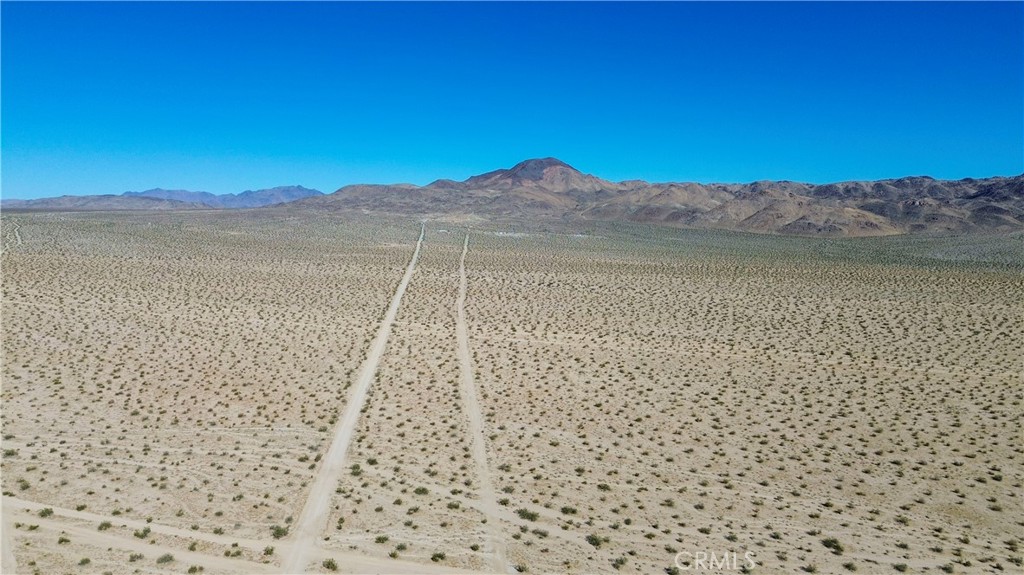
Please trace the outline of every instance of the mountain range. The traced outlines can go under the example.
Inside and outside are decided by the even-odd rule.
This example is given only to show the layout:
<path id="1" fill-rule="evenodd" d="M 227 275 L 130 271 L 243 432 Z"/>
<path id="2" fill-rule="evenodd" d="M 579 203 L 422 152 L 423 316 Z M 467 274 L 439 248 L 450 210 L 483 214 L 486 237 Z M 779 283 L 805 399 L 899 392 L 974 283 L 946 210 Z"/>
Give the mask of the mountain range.
<path id="1" fill-rule="evenodd" d="M 328 195 L 298 185 L 217 196 L 203 192 L 158 189 L 113 196 L 70 196 L 38 200 L 3 202 L 3 208 L 60 209 L 224 209 L 257 207 L 399 214 L 430 218 L 454 217 L 554 219 L 564 221 L 625 221 L 668 226 L 728 229 L 752 232 L 835 237 L 890 235 L 908 233 L 1024 230 L 1024 175 L 978 179 L 938 180 L 925 176 L 869 181 L 851 181 L 820 185 L 787 181 L 760 181 L 742 184 L 650 183 L 640 180 L 613 182 L 586 174 L 555 158 L 529 159 L 507 169 L 500 169 L 459 181 L 440 179 L 425 186 L 361 184 L 345 186 Z"/>
<path id="2" fill-rule="evenodd" d="M 258 190 L 247 190 L 237 194 L 230 194 L 215 195 L 208 192 L 195 192 L 184 190 L 166 190 L 158 188 L 140 192 L 125 192 L 122 196 L 151 197 L 200 204 L 210 207 L 231 209 L 242 208 L 253 208 L 290 202 L 303 198 L 324 195 L 320 191 L 296 185 L 294 186 L 283 186 Z"/>
<path id="3" fill-rule="evenodd" d="M 255 208 L 285 203 L 308 197 L 323 195 L 320 191 L 299 186 L 281 186 L 272 188 L 217 195 L 204 191 L 170 190 L 157 188 L 139 192 L 131 191 L 118 195 L 63 196 L 55 198 L 45 198 L 34 200 L 3 200 L 2 204 L 3 208 L 46 210 L 120 210 L 177 209 L 228 209 Z"/>
<path id="4" fill-rule="evenodd" d="M 427 217 L 462 215 L 510 218 L 556 218 L 564 220 L 627 221 L 669 226 L 717 228 L 763 233 L 826 236 L 866 236 L 929 232 L 956 232 L 1024 229 L 1024 176 L 944 181 L 926 177 L 910 177 L 869 182 L 855 181 L 821 185 L 784 181 L 761 181 L 745 184 L 651 183 L 640 180 L 613 182 L 583 173 L 554 157 L 524 161 L 508 169 L 500 169 L 460 181 L 438 180 L 422 187 L 411 185 L 347 185 L 333 193 L 288 204 L 324 210 L 354 210 L 408 214 Z"/>

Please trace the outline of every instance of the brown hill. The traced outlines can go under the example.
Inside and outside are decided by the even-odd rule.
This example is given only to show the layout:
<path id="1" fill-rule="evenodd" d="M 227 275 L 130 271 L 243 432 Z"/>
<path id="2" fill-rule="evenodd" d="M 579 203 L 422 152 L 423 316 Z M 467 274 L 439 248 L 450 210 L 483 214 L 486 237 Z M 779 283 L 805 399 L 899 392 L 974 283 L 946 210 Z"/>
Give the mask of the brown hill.
<path id="1" fill-rule="evenodd" d="M 729 229 L 763 233 L 832 236 L 862 236 L 906 233 L 1024 229 L 1024 176 L 943 181 L 921 176 L 871 182 L 845 182 L 821 185 L 784 181 L 759 181 L 748 184 L 650 183 L 638 180 L 615 183 L 583 173 L 554 157 L 524 161 L 514 166 L 471 177 L 461 182 L 443 179 L 422 187 L 410 185 L 348 185 L 329 195 L 305 199 L 288 204 L 323 209 L 397 213 L 427 217 L 471 215 L 481 217 L 521 217 L 641 222 L 662 225 Z"/>

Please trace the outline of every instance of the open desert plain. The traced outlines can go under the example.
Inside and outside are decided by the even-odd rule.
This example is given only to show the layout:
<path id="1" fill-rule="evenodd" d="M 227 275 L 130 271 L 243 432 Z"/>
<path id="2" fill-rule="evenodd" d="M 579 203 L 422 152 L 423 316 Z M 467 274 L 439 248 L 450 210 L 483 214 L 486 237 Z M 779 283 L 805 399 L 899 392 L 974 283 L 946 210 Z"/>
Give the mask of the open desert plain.
<path id="1" fill-rule="evenodd" d="M 673 573 L 723 571 L 766 573 L 1020 573 L 1024 554 L 1024 448 L 1021 440 L 1024 255 L 1021 232 L 842 238 L 805 238 L 617 223 L 377 216 L 296 209 L 235 211 L 5 212 L 2 217 L 2 573 Z"/>
<path id="2" fill-rule="evenodd" d="M 0 575 L 443 575 L 1024 574 L 1024 2 L 285 2 L 0 2 Z"/>

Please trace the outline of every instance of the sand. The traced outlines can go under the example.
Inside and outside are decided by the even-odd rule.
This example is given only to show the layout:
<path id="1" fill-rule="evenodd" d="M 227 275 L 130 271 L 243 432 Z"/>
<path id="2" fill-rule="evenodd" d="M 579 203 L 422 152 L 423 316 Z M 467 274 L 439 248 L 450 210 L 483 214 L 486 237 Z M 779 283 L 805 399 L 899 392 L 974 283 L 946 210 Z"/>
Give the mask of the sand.
<path id="1" fill-rule="evenodd" d="M 255 211 L 199 214 L 50 213 L 3 215 L 2 398 L 3 573 L 171 573 L 424 572 L 697 572 L 696 553 L 753 557 L 756 573 L 1014 572 L 1022 563 L 1021 335 L 1024 258 L 1013 235 L 818 240 L 608 224 L 445 222 Z"/>

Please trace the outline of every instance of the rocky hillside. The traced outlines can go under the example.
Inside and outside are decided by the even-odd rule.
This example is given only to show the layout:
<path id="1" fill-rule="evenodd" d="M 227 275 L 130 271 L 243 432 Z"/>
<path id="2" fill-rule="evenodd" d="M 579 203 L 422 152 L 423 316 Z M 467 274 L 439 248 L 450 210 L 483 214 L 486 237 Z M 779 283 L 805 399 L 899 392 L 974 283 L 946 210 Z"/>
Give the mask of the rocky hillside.
<path id="1" fill-rule="evenodd" d="M 555 158 L 527 160 L 511 168 L 493 171 L 460 181 L 438 180 L 426 186 L 402 185 L 348 185 L 329 195 L 301 200 L 289 205 L 331 210 L 355 210 L 435 217 L 462 215 L 641 222 L 661 225 L 718 228 L 764 233 L 831 236 L 864 236 L 930 232 L 962 232 L 1024 228 L 1024 176 L 942 181 L 926 177 L 819 185 L 784 181 L 761 181 L 745 184 L 651 183 L 641 181 L 613 182 L 583 173 Z"/>

